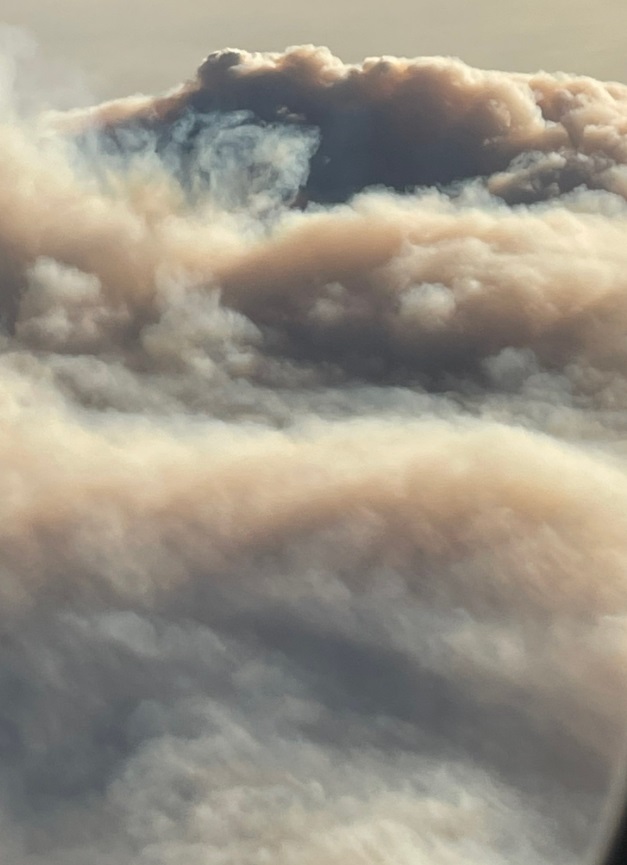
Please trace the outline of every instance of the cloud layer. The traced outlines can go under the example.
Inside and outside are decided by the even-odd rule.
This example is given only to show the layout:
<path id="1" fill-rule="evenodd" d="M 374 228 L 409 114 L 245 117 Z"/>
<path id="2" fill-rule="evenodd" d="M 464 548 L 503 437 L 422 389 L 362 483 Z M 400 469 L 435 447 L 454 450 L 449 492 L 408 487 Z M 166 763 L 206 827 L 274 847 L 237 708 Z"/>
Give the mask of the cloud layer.
<path id="1" fill-rule="evenodd" d="M 347 67 L 324 50 L 303 47 L 275 56 L 228 51 L 209 56 L 193 80 L 163 98 L 136 97 L 79 111 L 25 118 L 15 109 L 14 74 L 7 60 L 2 97 L 8 119 L 0 128 L 1 490 L 0 825 L 15 865 L 300 864 L 440 863 L 571 862 L 593 838 L 622 744 L 625 713 L 627 514 L 624 431 L 627 421 L 625 132 L 627 88 L 582 78 L 481 72 L 452 59 L 376 60 Z"/>

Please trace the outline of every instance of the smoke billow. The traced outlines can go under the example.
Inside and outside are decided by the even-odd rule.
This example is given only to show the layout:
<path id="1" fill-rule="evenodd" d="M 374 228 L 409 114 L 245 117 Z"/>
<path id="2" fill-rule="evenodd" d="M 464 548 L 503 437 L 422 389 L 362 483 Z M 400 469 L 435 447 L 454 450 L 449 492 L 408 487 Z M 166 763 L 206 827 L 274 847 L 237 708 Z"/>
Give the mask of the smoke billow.
<path id="1" fill-rule="evenodd" d="M 324 50 L 304 46 L 276 56 L 227 51 L 209 56 L 193 80 L 162 98 L 134 97 L 89 109 L 38 113 L 19 111 L 19 74 L 5 61 L 0 134 L 0 538 L 0 818 L 4 855 L 14 865 L 253 865 L 570 863 L 592 843 L 622 747 L 625 706 L 627 579 L 627 86 L 562 75 L 480 72 L 452 59 L 379 59 L 347 67 Z"/>

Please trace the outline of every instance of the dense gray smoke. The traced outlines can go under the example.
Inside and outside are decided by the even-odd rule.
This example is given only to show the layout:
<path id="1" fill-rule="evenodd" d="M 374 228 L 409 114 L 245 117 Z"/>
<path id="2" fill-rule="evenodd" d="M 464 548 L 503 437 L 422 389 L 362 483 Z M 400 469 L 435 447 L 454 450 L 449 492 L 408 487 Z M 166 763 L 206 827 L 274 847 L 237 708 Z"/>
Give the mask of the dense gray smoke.
<path id="1" fill-rule="evenodd" d="M 161 98 L 138 97 L 64 114 L 20 112 L 19 78 L 7 54 L 0 94 L 0 340 L 0 831 L 4 861 L 13 865 L 537 865 L 585 861 L 620 756 L 626 716 L 627 581 L 627 87 L 560 75 L 480 72 L 452 59 L 374 60 L 349 68 L 323 50 L 304 47 L 273 56 L 230 51 L 208 57 L 193 81 Z"/>

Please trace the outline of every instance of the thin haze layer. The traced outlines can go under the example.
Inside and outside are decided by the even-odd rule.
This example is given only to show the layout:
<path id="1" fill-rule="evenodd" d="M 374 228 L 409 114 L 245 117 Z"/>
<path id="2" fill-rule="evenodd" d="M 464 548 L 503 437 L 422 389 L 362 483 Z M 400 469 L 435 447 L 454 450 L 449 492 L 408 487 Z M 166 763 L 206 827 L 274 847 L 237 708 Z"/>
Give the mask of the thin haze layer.
<path id="1" fill-rule="evenodd" d="M 194 80 L 163 99 L 134 98 L 60 116 L 18 117 L 13 65 L 6 61 L 0 141 L 0 307 L 4 324 L 0 365 L 0 594 L 0 821 L 7 859 L 18 865 L 228 865 L 572 863 L 590 844 L 622 746 L 627 652 L 627 342 L 626 88 L 577 77 L 479 72 L 455 60 L 380 60 L 349 68 L 323 50 L 304 47 L 276 56 L 226 51 L 209 57 Z"/>

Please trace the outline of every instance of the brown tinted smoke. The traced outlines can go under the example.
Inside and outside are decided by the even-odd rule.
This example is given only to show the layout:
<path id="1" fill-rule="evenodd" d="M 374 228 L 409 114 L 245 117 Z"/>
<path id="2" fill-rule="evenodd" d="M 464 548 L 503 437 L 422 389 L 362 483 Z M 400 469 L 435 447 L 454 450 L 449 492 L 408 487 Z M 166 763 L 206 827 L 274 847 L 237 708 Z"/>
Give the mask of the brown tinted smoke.
<path id="1" fill-rule="evenodd" d="M 163 98 L 138 97 L 63 115 L 20 116 L 13 85 L 2 85 L 6 120 L 0 128 L 0 304 L 3 322 L 0 388 L 1 515 L 0 822 L 10 861 L 19 865 L 205 865 L 331 865 L 573 862 L 591 844 L 622 744 L 625 709 L 627 566 L 627 341 L 626 87 L 581 78 L 480 72 L 451 59 L 375 60 L 349 68 L 323 50 L 307 47 L 272 56 L 229 51 L 208 57 L 194 80 Z"/>

